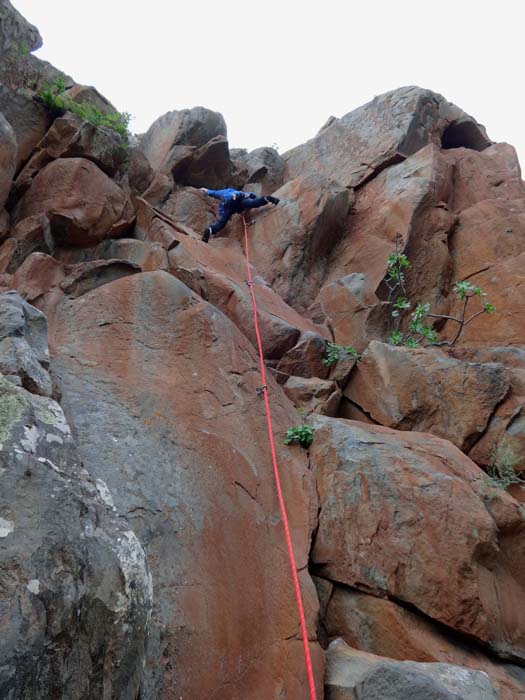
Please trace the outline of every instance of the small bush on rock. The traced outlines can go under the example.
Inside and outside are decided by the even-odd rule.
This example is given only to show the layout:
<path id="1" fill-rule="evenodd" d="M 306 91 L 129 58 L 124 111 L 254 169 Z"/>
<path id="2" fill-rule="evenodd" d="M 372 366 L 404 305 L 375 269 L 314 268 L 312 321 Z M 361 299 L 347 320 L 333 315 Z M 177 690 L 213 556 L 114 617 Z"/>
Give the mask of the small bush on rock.
<path id="1" fill-rule="evenodd" d="M 523 489 L 525 486 L 525 475 L 515 471 L 522 461 L 522 457 L 518 457 L 510 445 L 506 442 L 503 442 L 492 449 L 490 455 L 490 462 L 487 467 L 487 471 L 495 486 L 505 490 L 510 486 L 514 484 L 519 484 Z"/>
<path id="2" fill-rule="evenodd" d="M 485 299 L 486 295 L 480 288 L 466 281 L 457 281 L 453 288 L 459 301 L 463 302 L 458 316 L 431 313 L 430 303 L 417 303 L 411 315 L 406 332 L 401 331 L 400 327 L 402 314 L 412 308 L 412 304 L 409 300 L 405 284 L 405 271 L 412 266 L 406 255 L 400 252 L 401 236 L 396 236 L 396 250 L 388 256 L 388 267 L 385 283 L 389 292 L 387 301 L 392 305 L 391 315 L 397 326 L 389 336 L 388 342 L 393 345 L 404 345 L 410 348 L 431 345 L 443 345 L 454 346 L 466 326 L 483 313 L 493 314 L 496 308 Z M 437 331 L 433 327 L 433 321 L 426 323 L 426 319 L 440 319 L 452 321 L 457 324 L 457 330 L 451 341 L 440 341 Z M 469 315 L 467 313 L 471 301 L 477 297 L 482 307 Z"/>
<path id="3" fill-rule="evenodd" d="M 326 366 L 330 366 L 336 363 L 340 358 L 345 359 L 348 357 L 354 357 L 358 362 L 361 358 L 361 357 L 357 350 L 351 346 L 343 346 L 331 342 L 327 342 L 323 362 Z"/>
<path id="4" fill-rule="evenodd" d="M 39 90 L 38 95 L 39 100 L 53 113 L 58 115 L 66 111 L 70 111 L 83 120 L 97 127 L 105 127 L 114 131 L 124 138 L 128 137 L 128 128 L 131 117 L 129 113 L 121 113 L 117 112 L 110 114 L 105 114 L 92 104 L 86 103 L 77 103 L 65 94 L 66 86 L 63 77 L 59 77 L 51 84 L 46 84 Z"/>
<path id="5" fill-rule="evenodd" d="M 312 443 L 314 438 L 314 434 L 312 428 L 305 424 L 290 427 L 286 432 L 284 443 L 286 446 L 295 443 L 299 443 L 303 448 L 308 449 Z"/>

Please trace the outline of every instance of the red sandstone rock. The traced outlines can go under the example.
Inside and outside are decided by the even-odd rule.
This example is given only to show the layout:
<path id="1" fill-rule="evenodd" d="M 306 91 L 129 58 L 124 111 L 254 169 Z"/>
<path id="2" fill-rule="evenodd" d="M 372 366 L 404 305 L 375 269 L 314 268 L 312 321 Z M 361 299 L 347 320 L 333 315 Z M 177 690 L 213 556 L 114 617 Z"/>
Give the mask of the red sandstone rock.
<path id="1" fill-rule="evenodd" d="M 77 265 L 60 283 L 60 288 L 70 299 L 74 299 L 83 295 L 105 284 L 108 284 L 121 278 L 130 275 L 135 274 L 141 271 L 141 267 L 124 260 L 106 260 L 85 263 Z"/>
<path id="2" fill-rule="evenodd" d="M 486 672 L 498 693 L 498 700 L 523 700 L 525 696 L 525 670 L 490 658 L 480 650 L 449 636 L 440 628 L 421 616 L 390 601 L 365 594 L 355 590 L 338 586 L 326 588 L 326 613 L 324 624 L 329 638 L 340 637 L 351 647 L 378 655 L 404 661 L 448 663 Z"/>
<path id="3" fill-rule="evenodd" d="M 349 192 L 319 176 L 294 179 L 275 193 L 281 202 L 275 209 L 271 205 L 248 216 L 256 222 L 250 233 L 251 257 L 256 261 L 258 272 L 288 304 L 301 311 L 312 302 L 327 271 L 327 259 L 343 232 L 344 224 L 352 199 Z"/>
<path id="4" fill-rule="evenodd" d="M 98 242 L 106 238 L 114 238 L 125 234 L 130 228 L 134 219 L 133 208 L 122 190 L 113 182 L 95 165 L 86 159 L 78 158 L 68 158 L 55 160 L 38 173 L 29 189 L 17 207 L 15 218 L 16 222 L 23 222 L 26 218 L 38 215 L 46 215 L 49 221 L 51 235 L 55 244 L 84 247 Z"/>
<path id="5" fill-rule="evenodd" d="M 63 266 L 51 256 L 44 253 L 36 252 L 28 256 L 16 271 L 12 278 L 12 284 L 14 289 L 16 289 L 25 300 L 33 304 L 40 297 L 54 287 L 58 286 L 65 276 Z"/>
<path id="6" fill-rule="evenodd" d="M 311 140 L 283 155 L 287 165 L 286 174 L 288 178 L 314 173 L 321 173 L 346 186 L 356 187 L 361 185 L 383 169 L 415 153 L 428 144 L 451 146 L 467 146 L 481 151 L 490 145 L 483 128 L 456 106 L 448 102 L 439 94 L 412 86 L 395 90 L 375 98 L 370 102 L 339 119 L 333 119 Z"/>
<path id="7" fill-rule="evenodd" d="M 133 275 L 105 285 L 75 300 L 64 300 L 57 308 L 51 342 L 52 368 L 62 392 L 62 403 L 78 437 L 82 461 L 95 477 L 106 480 L 120 514 L 127 514 L 138 537 L 144 542 L 153 577 L 156 605 L 152 623 L 145 684 L 156 682 L 159 699 L 186 696 L 202 698 L 218 693 L 233 700 L 256 700 L 283 692 L 292 700 L 304 697 L 305 671 L 293 593 L 267 448 L 265 410 L 255 390 L 260 382 L 255 351 L 227 318 L 166 272 Z M 269 376 L 283 482 L 312 638 L 316 608 L 315 593 L 306 570 L 310 533 L 315 521 L 315 493 L 304 451 L 282 446 L 284 431 L 295 420 L 295 410 Z M 321 695 L 322 661 L 319 646 L 311 644 Z M 204 655 L 208 658 L 206 673 L 201 672 Z M 271 580 L 260 573 L 272 570 Z"/>
<path id="8" fill-rule="evenodd" d="M 17 185 L 23 188 L 27 188 L 36 174 L 50 162 L 59 158 L 84 158 L 93 162 L 108 176 L 113 177 L 126 158 L 127 152 L 123 144 L 123 139 L 115 132 L 110 129 L 96 126 L 84 121 L 69 112 L 63 117 L 57 118 L 45 136 L 40 142 L 36 151 L 17 177 Z"/>
<path id="9" fill-rule="evenodd" d="M 393 428 L 431 433 L 449 440 L 461 449 L 466 450 L 483 434 L 497 405 L 507 394 L 509 387 L 509 377 L 502 364 L 494 363 L 476 363 L 459 361 L 434 348 L 410 349 L 373 341 L 368 347 L 344 391 L 345 396 L 380 424 Z"/>
<path id="10" fill-rule="evenodd" d="M 493 488 L 481 470 L 446 440 L 419 433 L 400 433 L 386 428 L 316 416 L 312 420 L 316 432 L 309 456 L 316 470 L 321 506 L 318 529 L 311 556 L 316 573 L 325 578 L 408 603 L 431 618 L 482 641 L 502 656 L 525 659 L 525 615 L 518 603 L 523 594 L 524 524 L 519 504 L 508 495 Z"/>
<path id="11" fill-rule="evenodd" d="M 183 235 L 178 235 L 179 244 L 169 252 L 172 273 L 228 316 L 255 346 L 256 340 L 253 325 L 253 310 L 250 291 L 245 282 L 247 276 L 245 258 L 242 250 L 234 240 L 223 239 L 207 245 Z M 260 328 L 264 351 L 267 359 L 278 359 L 295 345 L 301 333 L 309 334 L 317 339 L 319 352 L 324 353 L 324 341 L 321 335 L 326 330 L 311 323 L 286 304 L 274 290 L 264 284 L 254 268 L 255 291 L 259 313 Z M 320 361 L 322 354 L 316 363 L 316 367 L 323 367 Z"/>
<path id="12" fill-rule="evenodd" d="M 453 210 L 461 211 L 483 201 L 490 200 L 505 200 L 509 201 L 521 199 L 525 196 L 525 186 L 522 180 L 520 167 L 515 149 L 507 143 L 497 143 L 480 152 L 467 148 L 455 149 L 441 152 L 443 156 L 454 168 L 454 192 L 450 203 Z M 481 243 L 484 237 L 480 235 Z"/>
<path id="13" fill-rule="evenodd" d="M 329 369 L 323 362 L 326 349 L 326 340 L 317 333 L 311 332 L 306 332 L 301 336 L 296 345 L 287 352 L 278 363 L 277 370 L 285 375 L 293 375 L 308 378 L 313 378 L 315 377 L 324 378 L 328 377 Z"/>
<path id="14" fill-rule="evenodd" d="M 309 413 L 316 413 L 329 416 L 336 416 L 341 398 L 341 392 L 335 382 L 316 378 L 307 378 L 290 376 L 283 385 L 283 389 L 288 397 L 296 407 L 304 410 Z"/>

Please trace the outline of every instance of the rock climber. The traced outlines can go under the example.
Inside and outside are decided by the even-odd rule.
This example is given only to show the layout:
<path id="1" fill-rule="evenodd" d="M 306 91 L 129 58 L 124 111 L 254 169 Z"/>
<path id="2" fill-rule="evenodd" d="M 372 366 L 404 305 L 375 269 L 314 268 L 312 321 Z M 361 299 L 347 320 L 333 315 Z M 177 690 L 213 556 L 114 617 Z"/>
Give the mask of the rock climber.
<path id="1" fill-rule="evenodd" d="M 244 192 L 231 188 L 216 190 L 209 189 L 202 187 L 201 191 L 214 198 L 220 200 L 219 215 L 219 219 L 211 225 L 207 227 L 202 237 L 203 242 L 208 243 L 210 236 L 216 234 L 225 227 L 231 217 L 236 213 L 241 213 L 249 209 L 261 207 L 269 203 L 277 205 L 280 200 L 272 196 L 258 196 L 251 192 Z"/>

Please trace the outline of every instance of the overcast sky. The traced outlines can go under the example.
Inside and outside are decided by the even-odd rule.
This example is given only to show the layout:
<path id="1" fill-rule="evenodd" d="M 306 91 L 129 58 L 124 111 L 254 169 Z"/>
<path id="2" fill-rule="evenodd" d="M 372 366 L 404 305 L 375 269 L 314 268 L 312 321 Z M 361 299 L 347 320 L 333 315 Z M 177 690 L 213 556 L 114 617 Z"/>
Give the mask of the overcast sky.
<path id="1" fill-rule="evenodd" d="M 120 111 L 128 111 L 135 117 L 130 127 L 137 133 L 144 132 L 154 119 L 169 110 L 202 105 L 221 112 L 227 121 L 230 146 L 251 148 L 276 144 L 281 152 L 312 137 L 330 115 L 340 116 L 384 92 L 411 83 L 440 92 L 486 126 L 491 139 L 513 143 L 525 165 L 524 14 L 521 0 L 444 0 L 432 3 L 421 0 L 285 0 L 243 1 L 177 0 L 12 0 L 13 4 L 40 29 L 45 45 L 37 53 L 82 83 L 95 85 Z"/>

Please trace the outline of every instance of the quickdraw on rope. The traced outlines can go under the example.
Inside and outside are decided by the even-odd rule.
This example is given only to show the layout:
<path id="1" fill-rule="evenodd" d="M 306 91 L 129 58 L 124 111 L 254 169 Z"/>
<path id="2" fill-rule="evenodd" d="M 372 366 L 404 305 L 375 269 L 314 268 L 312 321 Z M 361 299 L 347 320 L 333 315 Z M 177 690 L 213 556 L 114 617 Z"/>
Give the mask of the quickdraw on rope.
<path id="1" fill-rule="evenodd" d="M 316 693 L 306 625 L 302 598 L 286 509 L 282 490 L 276 453 L 268 392 L 266 381 L 266 371 L 262 345 L 259 329 L 257 305 L 249 260 L 248 225 L 244 216 L 243 217 L 245 244 L 245 253 L 247 266 L 248 284 L 252 300 L 255 332 L 257 341 L 262 382 L 262 386 L 256 392 L 264 398 L 267 422 L 268 434 L 277 492 L 283 523 L 296 600 L 299 615 L 310 696 L 310 700 L 316 700 Z"/>

